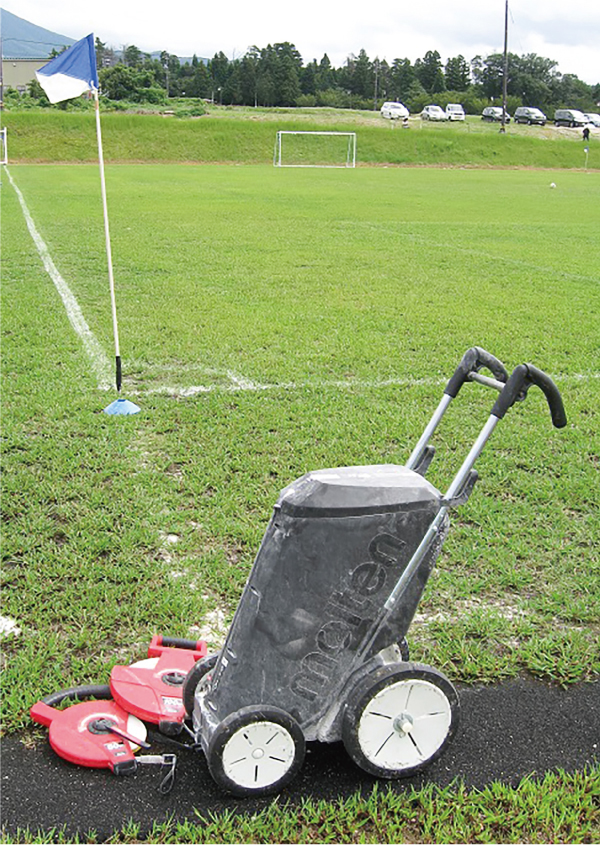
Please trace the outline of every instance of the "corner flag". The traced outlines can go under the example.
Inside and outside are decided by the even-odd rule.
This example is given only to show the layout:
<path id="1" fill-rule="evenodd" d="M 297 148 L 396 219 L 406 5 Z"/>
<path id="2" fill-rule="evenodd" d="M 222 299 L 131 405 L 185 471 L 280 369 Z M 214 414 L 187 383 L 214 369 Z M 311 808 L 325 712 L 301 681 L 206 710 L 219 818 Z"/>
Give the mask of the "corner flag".
<path id="1" fill-rule="evenodd" d="M 53 59 L 36 72 L 36 76 L 51 103 L 55 103 L 78 96 L 92 90 L 95 102 L 96 125 L 104 220 L 105 237 L 115 350 L 117 392 L 120 393 L 122 380 L 121 363 L 110 236 L 104 167 L 104 161 L 100 120 L 99 95 L 99 87 L 93 34 L 90 34 Z M 135 414 L 140 410 L 139 406 L 119 397 L 104 410 L 108 414 Z"/>
<path id="2" fill-rule="evenodd" d="M 36 76 L 51 103 L 55 103 L 76 97 L 87 91 L 98 88 L 98 81 L 95 50 L 93 35 L 91 34 L 77 42 L 64 52 L 57 56 L 36 72 Z"/>

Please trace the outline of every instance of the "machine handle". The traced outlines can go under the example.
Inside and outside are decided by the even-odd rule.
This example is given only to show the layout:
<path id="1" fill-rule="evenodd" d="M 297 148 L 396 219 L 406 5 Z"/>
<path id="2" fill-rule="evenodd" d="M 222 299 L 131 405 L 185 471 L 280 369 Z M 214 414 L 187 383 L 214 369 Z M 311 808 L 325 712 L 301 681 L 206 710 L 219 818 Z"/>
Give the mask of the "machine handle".
<path id="1" fill-rule="evenodd" d="M 516 401 L 524 399 L 530 387 L 534 385 L 540 388 L 545 395 L 550 411 L 553 425 L 558 429 L 566 426 L 567 420 L 561 395 L 556 385 L 548 375 L 531 364 L 521 364 L 516 367 L 490 413 L 500 420 Z"/>
<path id="2" fill-rule="evenodd" d="M 456 397 L 460 389 L 465 382 L 469 380 L 470 373 L 477 372 L 483 367 L 488 368 L 499 382 L 506 383 L 508 380 L 508 373 L 505 367 L 496 357 L 479 347 L 470 347 L 465 353 L 455 372 L 448 382 L 444 392 L 446 394 L 452 398 Z"/>
<path id="3" fill-rule="evenodd" d="M 202 657 L 206 656 L 207 649 L 206 644 L 203 640 L 193 640 L 184 638 L 165 636 L 159 634 L 153 636 L 148 649 L 148 657 L 159 657 L 163 654 L 164 650 L 170 648 L 183 649 L 193 651 L 196 660 Z"/>

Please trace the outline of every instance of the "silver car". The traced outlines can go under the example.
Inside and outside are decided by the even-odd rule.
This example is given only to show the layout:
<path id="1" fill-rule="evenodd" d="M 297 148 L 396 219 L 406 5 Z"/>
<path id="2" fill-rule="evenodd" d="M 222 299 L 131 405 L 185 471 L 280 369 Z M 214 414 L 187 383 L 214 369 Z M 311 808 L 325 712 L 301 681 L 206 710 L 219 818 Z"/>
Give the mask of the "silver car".
<path id="1" fill-rule="evenodd" d="M 439 121 L 445 121 L 447 118 L 445 111 L 441 107 L 437 105 L 427 105 L 423 110 L 420 117 L 424 120 Z"/>
<path id="2" fill-rule="evenodd" d="M 600 114 L 594 113 L 584 113 L 584 117 L 589 125 L 591 125 L 595 127 L 600 128 Z"/>
<path id="3" fill-rule="evenodd" d="M 482 120 L 490 122 L 501 122 L 502 120 L 503 109 L 500 107 L 486 107 L 482 113 Z M 505 123 L 509 123 L 511 118 L 507 111 L 505 114 Z"/>
<path id="4" fill-rule="evenodd" d="M 409 111 L 402 103 L 396 102 L 385 102 L 382 107 L 380 112 L 382 117 L 394 120 L 399 119 L 403 120 L 409 118 Z"/>
<path id="5" fill-rule="evenodd" d="M 516 123 L 537 124 L 544 126 L 547 120 L 546 116 L 540 109 L 531 107 L 518 107 L 514 114 L 514 119 Z"/>

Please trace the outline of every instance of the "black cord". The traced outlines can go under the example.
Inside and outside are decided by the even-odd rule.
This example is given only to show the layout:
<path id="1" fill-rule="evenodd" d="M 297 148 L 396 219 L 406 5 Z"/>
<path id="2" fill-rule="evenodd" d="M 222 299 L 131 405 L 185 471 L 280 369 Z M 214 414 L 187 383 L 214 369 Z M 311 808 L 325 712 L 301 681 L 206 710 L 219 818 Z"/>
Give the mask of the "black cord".
<path id="1" fill-rule="evenodd" d="M 47 696 L 41 700 L 43 703 L 51 707 L 55 707 L 64 701 L 77 699 L 82 700 L 90 698 L 100 699 L 104 700 L 113 698 L 109 685 L 85 685 L 77 687 L 60 690 Z"/>

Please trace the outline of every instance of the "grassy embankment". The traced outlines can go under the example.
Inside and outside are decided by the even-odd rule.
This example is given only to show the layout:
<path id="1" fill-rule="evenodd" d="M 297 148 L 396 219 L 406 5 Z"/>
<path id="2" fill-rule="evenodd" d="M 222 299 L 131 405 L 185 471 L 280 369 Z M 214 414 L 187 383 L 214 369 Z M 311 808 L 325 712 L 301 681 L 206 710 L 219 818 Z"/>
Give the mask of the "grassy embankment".
<path id="1" fill-rule="evenodd" d="M 358 165 L 445 165 L 493 167 L 581 168 L 586 164 L 580 134 L 577 130 L 557 131 L 553 126 L 541 127 L 510 126 L 505 136 L 499 133 L 497 125 L 484 124 L 473 117 L 464 124 L 441 125 L 425 123 L 415 118 L 406 129 L 368 113 L 314 112 L 283 113 L 245 110 L 239 112 L 223 110 L 201 118 L 187 119 L 149 115 L 107 113 L 101 117 L 106 160 L 116 162 L 271 163 L 276 129 L 314 129 L 358 132 Z M 93 162 L 97 156 L 93 113 L 38 112 L 6 113 L 3 119 L 8 128 L 10 160 L 14 162 Z M 592 139 L 588 165 L 593 169 L 596 140 Z"/>

